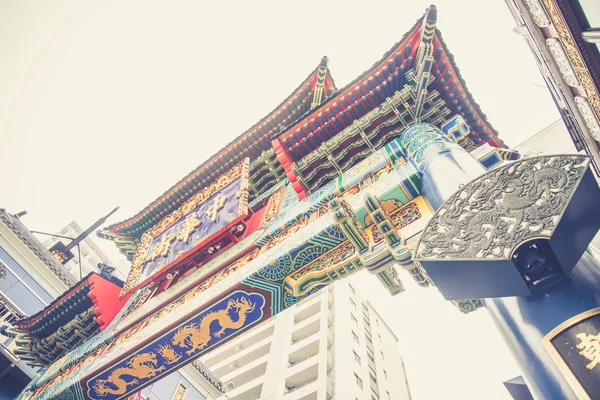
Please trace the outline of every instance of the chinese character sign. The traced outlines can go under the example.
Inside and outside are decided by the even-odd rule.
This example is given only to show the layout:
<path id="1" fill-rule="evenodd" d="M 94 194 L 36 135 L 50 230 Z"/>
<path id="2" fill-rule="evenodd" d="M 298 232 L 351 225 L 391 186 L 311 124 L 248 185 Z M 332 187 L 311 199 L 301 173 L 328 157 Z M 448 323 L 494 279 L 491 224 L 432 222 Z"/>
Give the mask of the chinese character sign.
<path id="1" fill-rule="evenodd" d="M 545 347 L 578 397 L 584 399 L 600 399 L 600 308 L 596 308 L 577 315 L 565 321 L 546 335 L 542 341 Z"/>
<path id="2" fill-rule="evenodd" d="M 231 221 L 238 217 L 238 212 L 240 199 L 237 194 L 240 190 L 240 176 L 226 186 L 201 203 L 182 217 L 159 235 L 153 238 L 146 255 L 139 281 L 143 281 L 174 261 L 180 256 L 186 253 L 211 236 L 227 226 Z"/>
<path id="3" fill-rule="evenodd" d="M 127 280 L 121 292 L 121 298 L 131 293 L 136 289 L 148 283 L 160 273 L 164 273 L 183 257 L 199 249 L 210 241 L 216 239 L 248 216 L 248 188 L 249 158 L 240 163 L 217 179 L 212 183 L 189 197 L 189 192 L 183 196 L 188 198 L 176 209 L 146 230 L 140 238 Z"/>

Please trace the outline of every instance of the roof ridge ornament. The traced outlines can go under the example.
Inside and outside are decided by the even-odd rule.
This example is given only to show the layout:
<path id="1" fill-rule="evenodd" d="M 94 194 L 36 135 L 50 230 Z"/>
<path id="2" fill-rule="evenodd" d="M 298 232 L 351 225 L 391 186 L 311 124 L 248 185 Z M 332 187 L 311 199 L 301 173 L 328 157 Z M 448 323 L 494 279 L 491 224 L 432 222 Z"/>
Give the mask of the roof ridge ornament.
<path id="1" fill-rule="evenodd" d="M 317 107 L 321 104 L 323 97 L 324 86 L 327 75 L 328 67 L 328 56 L 323 56 L 321 60 L 317 69 L 317 79 L 315 84 L 311 106 L 311 110 Z"/>

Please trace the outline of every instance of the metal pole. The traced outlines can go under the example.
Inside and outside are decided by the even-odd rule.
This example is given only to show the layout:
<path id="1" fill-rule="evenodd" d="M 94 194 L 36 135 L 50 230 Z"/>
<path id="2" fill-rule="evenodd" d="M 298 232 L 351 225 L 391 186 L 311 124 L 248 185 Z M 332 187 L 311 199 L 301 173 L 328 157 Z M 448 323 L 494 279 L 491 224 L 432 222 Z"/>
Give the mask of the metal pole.
<path id="1" fill-rule="evenodd" d="M 82 274 L 82 270 L 81 257 L 80 246 L 78 242 L 77 246 L 78 252 L 78 258 L 80 273 L 80 281 L 83 277 Z"/>

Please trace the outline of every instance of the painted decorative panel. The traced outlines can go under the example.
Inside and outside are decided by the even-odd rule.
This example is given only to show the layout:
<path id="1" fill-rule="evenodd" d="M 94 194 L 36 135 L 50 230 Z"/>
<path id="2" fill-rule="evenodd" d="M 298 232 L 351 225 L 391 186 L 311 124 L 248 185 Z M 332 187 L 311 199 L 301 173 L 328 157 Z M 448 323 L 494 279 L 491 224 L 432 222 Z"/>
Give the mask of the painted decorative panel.
<path id="1" fill-rule="evenodd" d="M 208 307 L 182 323 L 162 334 L 157 338 L 123 358 L 120 362 L 110 364 L 110 367 L 88 379 L 85 388 L 90 399 L 106 400 L 119 399 L 168 374 L 239 332 L 246 329 L 262 320 L 267 301 L 263 295 L 244 291 L 236 291 Z"/>

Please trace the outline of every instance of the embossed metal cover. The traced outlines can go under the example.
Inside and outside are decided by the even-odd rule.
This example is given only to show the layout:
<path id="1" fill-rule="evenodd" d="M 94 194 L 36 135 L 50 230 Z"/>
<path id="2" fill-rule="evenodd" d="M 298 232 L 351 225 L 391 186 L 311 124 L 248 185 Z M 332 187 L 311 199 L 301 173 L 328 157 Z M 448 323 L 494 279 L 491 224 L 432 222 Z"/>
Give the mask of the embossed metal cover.
<path id="1" fill-rule="evenodd" d="M 564 273 L 567 277 L 600 226 L 600 212 L 597 202 L 599 191 L 598 186 L 589 168 L 590 157 L 579 155 L 552 155 L 527 158 L 511 163 L 482 175 L 459 189 L 436 212 L 421 235 L 413 259 L 422 263 L 429 275 L 447 299 L 458 299 L 532 294 L 512 261 L 515 250 L 524 243 L 537 239 L 546 239 Z"/>

